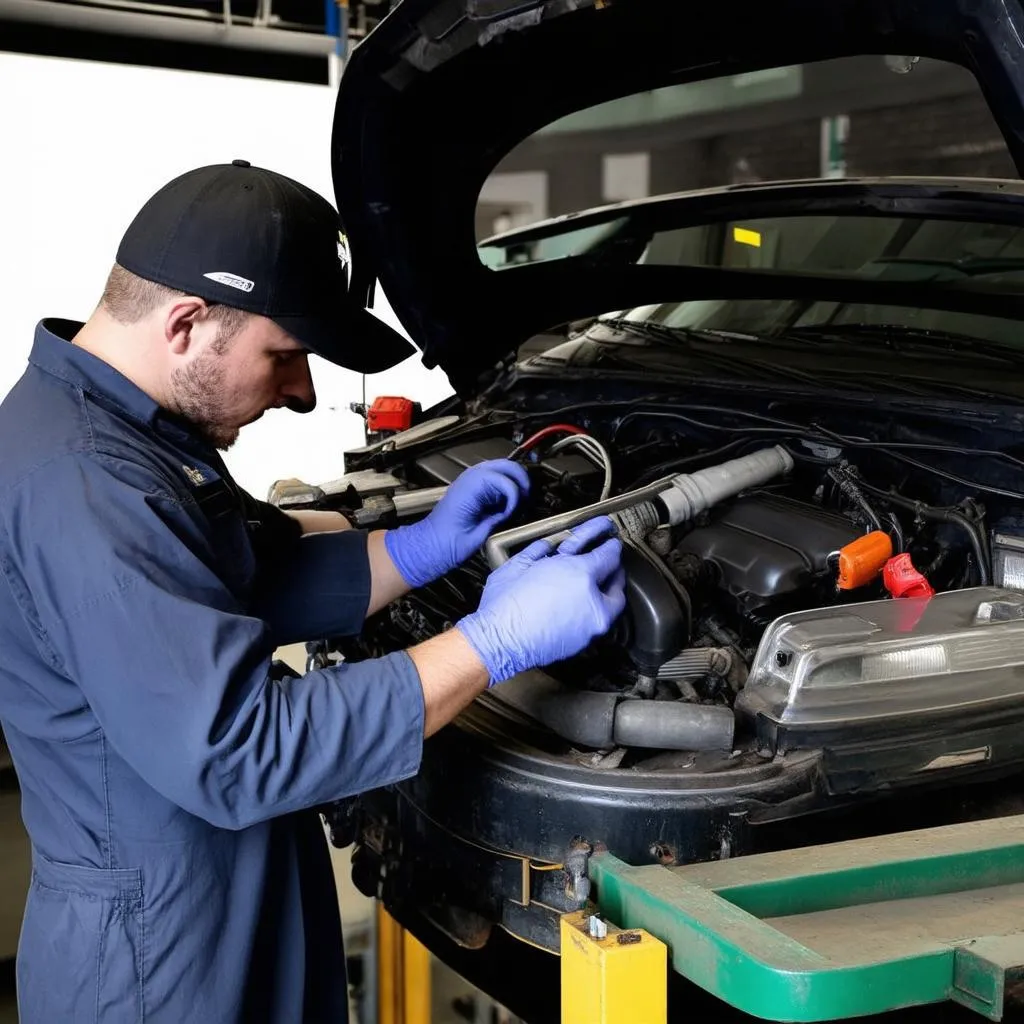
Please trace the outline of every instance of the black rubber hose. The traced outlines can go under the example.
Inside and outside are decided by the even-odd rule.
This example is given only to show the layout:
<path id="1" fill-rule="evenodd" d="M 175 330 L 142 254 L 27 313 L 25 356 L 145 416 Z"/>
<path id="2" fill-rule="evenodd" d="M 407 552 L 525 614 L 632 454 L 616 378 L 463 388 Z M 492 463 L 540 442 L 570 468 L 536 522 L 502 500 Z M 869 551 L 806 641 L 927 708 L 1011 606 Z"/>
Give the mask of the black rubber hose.
<path id="1" fill-rule="evenodd" d="M 533 718 L 570 743 L 586 748 L 609 749 L 615 746 L 632 746 L 649 749 L 688 750 L 732 750 L 736 719 L 732 710 L 722 705 L 703 705 L 683 702 L 624 698 L 621 693 L 582 690 L 539 671 L 525 673 L 495 689 L 494 698 Z"/>
<path id="2" fill-rule="evenodd" d="M 939 520 L 958 525 L 968 533 L 978 565 L 979 586 L 988 586 L 991 581 L 991 568 L 983 537 L 976 523 L 969 519 L 966 515 L 950 510 L 936 509 L 936 516 Z"/>
<path id="3" fill-rule="evenodd" d="M 619 704 L 615 712 L 613 735 L 614 743 L 620 746 L 691 751 L 732 750 L 736 718 L 730 708 L 724 706 L 647 700 L 626 700 Z"/>

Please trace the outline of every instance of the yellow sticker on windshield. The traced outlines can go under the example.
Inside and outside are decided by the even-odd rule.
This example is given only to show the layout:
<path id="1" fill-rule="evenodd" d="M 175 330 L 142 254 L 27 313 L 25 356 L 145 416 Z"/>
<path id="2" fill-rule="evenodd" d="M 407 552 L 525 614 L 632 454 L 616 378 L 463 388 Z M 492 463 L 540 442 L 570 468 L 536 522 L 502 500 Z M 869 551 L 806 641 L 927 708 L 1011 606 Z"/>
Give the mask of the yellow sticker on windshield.
<path id="1" fill-rule="evenodd" d="M 734 226 L 733 237 L 737 243 L 756 247 L 761 247 L 761 235 L 759 232 Z"/>

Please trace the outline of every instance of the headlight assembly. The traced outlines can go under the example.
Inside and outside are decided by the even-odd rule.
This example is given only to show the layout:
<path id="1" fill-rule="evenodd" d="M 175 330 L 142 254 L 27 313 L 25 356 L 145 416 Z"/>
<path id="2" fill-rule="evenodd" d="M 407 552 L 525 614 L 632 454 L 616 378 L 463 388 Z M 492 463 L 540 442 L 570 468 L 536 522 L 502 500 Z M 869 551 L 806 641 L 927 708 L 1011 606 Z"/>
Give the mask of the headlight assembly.
<path id="1" fill-rule="evenodd" d="M 845 723 L 968 709 L 1017 698 L 1024 704 L 1024 594 L 994 586 L 938 594 L 928 598 L 885 600 L 809 610 L 778 618 L 764 633 L 738 706 L 745 713 L 795 728 L 839 726 Z"/>

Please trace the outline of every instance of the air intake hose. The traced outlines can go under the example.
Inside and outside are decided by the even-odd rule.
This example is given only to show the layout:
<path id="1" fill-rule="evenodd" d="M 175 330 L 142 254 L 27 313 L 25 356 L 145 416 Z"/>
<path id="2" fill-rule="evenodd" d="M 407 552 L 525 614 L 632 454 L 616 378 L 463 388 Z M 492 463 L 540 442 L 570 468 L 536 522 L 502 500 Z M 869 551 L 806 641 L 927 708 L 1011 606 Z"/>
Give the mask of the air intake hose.
<path id="1" fill-rule="evenodd" d="M 496 568 L 507 560 L 515 550 L 543 536 L 555 544 L 572 528 L 594 517 L 609 514 L 623 534 L 639 541 L 659 525 L 679 525 L 715 504 L 750 488 L 762 485 L 793 468 L 793 459 L 782 446 L 774 446 L 692 473 L 663 478 L 643 487 L 596 503 L 494 534 L 485 545 L 485 554 L 491 567 Z"/>

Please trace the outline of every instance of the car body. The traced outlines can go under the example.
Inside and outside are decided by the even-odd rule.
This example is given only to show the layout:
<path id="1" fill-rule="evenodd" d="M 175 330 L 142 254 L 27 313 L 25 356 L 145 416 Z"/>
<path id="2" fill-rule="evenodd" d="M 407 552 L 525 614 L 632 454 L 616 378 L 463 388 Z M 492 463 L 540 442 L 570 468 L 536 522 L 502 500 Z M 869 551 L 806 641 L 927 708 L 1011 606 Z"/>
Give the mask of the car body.
<path id="1" fill-rule="evenodd" d="M 311 662 L 372 656 L 426 639 L 474 608 L 487 573 L 529 536 L 550 536 L 595 511 L 614 511 L 626 541 L 630 607 L 614 631 L 579 657 L 495 687 L 427 743 L 417 777 L 329 810 L 336 843 L 354 843 L 355 880 L 413 928 L 425 920 L 463 948 L 485 948 L 499 929 L 546 952 L 558 952 L 558 916 L 591 900 L 586 858 L 600 845 L 630 863 L 682 863 L 1013 809 L 1024 756 L 1024 572 L 1024 485 L 1020 441 L 1024 417 L 1024 186 L 1018 181 L 883 178 L 762 183 L 660 197 L 573 214 L 477 242 L 472 214 L 483 182 L 505 153 L 541 126 L 582 107 L 688 80 L 853 54 L 913 53 L 952 61 L 974 70 L 1018 166 L 1024 166 L 1024 13 L 1018 3 L 882 0 L 875 4 L 729 1 L 701 10 L 664 0 L 588 4 L 575 0 L 404 0 L 354 53 L 339 88 L 333 148 L 336 192 L 351 256 L 351 294 L 368 308 L 377 281 L 429 366 L 441 365 L 457 392 L 410 428 L 345 453 L 348 476 L 316 497 L 368 528 L 423 514 L 464 467 L 488 457 L 522 457 L 535 480 L 530 499 L 503 535 L 464 567 L 378 613 L 359 639 L 328 638 L 310 647 Z M 487 122 L 469 121 L 466 93 L 486 96 Z"/>

